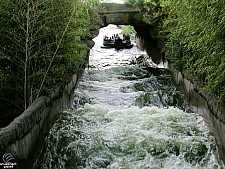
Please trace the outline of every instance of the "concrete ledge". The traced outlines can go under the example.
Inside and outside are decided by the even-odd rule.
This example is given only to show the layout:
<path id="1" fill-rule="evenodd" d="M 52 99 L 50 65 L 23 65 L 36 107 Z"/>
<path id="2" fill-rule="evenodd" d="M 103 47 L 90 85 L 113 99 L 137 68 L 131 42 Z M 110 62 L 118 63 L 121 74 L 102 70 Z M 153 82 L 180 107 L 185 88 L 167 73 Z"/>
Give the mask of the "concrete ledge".
<path id="1" fill-rule="evenodd" d="M 201 81 L 194 77 L 186 78 L 187 76 L 186 75 L 179 72 L 173 71 L 173 76 L 176 83 L 180 89 L 178 90 L 183 91 L 183 92 L 188 103 L 191 107 L 190 107 L 193 112 L 197 113 L 203 117 L 210 131 L 211 135 L 213 135 L 219 150 L 220 156 L 224 163 L 225 163 L 225 112 L 225 107 L 220 104 L 217 97 L 211 93 L 207 93 L 203 92 L 200 90 L 204 85 Z"/>
<path id="2" fill-rule="evenodd" d="M 121 10 L 107 11 L 100 11 L 97 13 L 102 14 L 111 14 L 124 13 L 129 13 L 127 14 L 132 13 L 140 13 L 140 10 L 136 9 L 132 10 Z"/>
<path id="3" fill-rule="evenodd" d="M 56 87 L 49 97 L 45 96 L 41 96 L 30 105 L 23 113 L 7 126 L 0 130 L 0 158 L 2 158 L 5 153 L 10 153 L 13 157 L 16 164 L 15 168 L 22 169 L 31 168 L 39 153 L 44 142 L 44 140 L 49 131 L 52 127 L 55 122 L 65 109 L 68 109 L 71 105 L 73 97 L 75 87 L 77 86 L 79 80 L 82 76 L 84 70 L 83 68 L 87 65 L 81 65 L 78 73 L 73 75 L 68 83 L 63 84 Z M 89 55 L 89 51 L 82 53 L 82 57 L 88 61 Z"/>

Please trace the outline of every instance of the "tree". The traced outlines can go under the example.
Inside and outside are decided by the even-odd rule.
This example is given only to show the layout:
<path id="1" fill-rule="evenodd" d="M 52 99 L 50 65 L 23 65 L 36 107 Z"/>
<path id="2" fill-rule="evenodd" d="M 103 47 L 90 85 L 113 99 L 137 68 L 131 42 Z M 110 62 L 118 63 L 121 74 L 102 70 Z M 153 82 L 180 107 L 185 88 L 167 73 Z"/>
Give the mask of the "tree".
<path id="1" fill-rule="evenodd" d="M 225 104 L 225 53 L 224 49 L 225 43 L 225 27 L 224 23 L 225 19 L 225 11 L 223 8 L 225 4 L 225 1 L 221 0 L 216 1 L 204 0 L 186 1 L 188 0 L 128 0 L 129 3 L 139 7 L 144 14 L 143 19 L 147 24 L 158 26 L 159 36 L 166 38 L 166 59 L 172 63 L 172 67 L 180 71 L 187 71 L 189 75 L 194 75 L 201 79 L 205 84 L 204 91 L 215 93 L 221 101 L 221 103 Z"/>
<path id="2" fill-rule="evenodd" d="M 62 81 L 64 74 L 72 75 L 72 74 L 77 72 L 85 62 L 84 58 L 81 57 L 81 53 L 88 48 L 81 41 L 90 38 L 89 31 L 91 27 L 91 19 L 89 13 L 90 6 L 79 0 L 22 0 L 1 0 L 0 9 L 1 24 L 0 33 L 0 63 L 1 107 L 4 112 L 2 115 L 13 114 L 6 111 L 13 111 L 15 115 L 12 117 L 15 117 L 28 107 L 34 100 L 42 94 L 48 95 L 54 85 L 58 82 Z"/>
<path id="3" fill-rule="evenodd" d="M 204 81 L 206 85 L 203 90 L 212 92 L 217 94 L 222 103 L 225 103 L 225 52 L 224 50 L 225 40 L 224 36 L 225 28 L 224 22 L 225 18 L 225 12 L 223 9 L 225 2 L 221 0 L 215 2 L 208 0 L 201 1 L 201 0 L 192 1 L 180 0 L 171 0 L 165 9 L 169 14 L 168 18 L 164 22 L 164 31 L 168 32 L 167 37 L 168 40 L 167 45 L 167 59 L 171 60 L 175 69 L 180 69 L 186 70 L 190 73 L 188 74 L 197 76 Z"/>

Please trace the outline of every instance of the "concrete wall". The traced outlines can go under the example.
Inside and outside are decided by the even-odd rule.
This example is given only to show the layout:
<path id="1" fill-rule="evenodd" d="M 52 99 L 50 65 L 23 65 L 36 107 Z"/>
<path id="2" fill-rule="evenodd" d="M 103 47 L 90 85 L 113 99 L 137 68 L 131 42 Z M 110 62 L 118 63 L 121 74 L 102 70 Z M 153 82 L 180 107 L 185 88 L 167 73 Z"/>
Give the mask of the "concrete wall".
<path id="1" fill-rule="evenodd" d="M 164 40 L 158 36 L 158 33 L 156 27 L 157 26 L 153 26 L 149 25 L 145 26 L 135 25 L 134 28 L 135 29 L 137 33 L 136 44 L 139 48 L 147 53 L 154 63 L 159 64 L 163 59 L 164 61 L 164 51 L 165 49 L 164 44 Z"/>
<path id="2" fill-rule="evenodd" d="M 192 111 L 202 116 L 207 124 L 210 131 L 211 135 L 213 135 L 219 150 L 220 154 L 221 157 L 225 165 L 225 107 L 220 104 L 217 97 L 211 93 L 206 93 L 201 91 L 201 89 L 204 85 L 201 81 L 196 78 L 192 77 L 188 79 L 184 77 L 188 77 L 185 74 L 171 70 L 172 73 L 176 84 L 180 91 L 184 93 L 186 99 L 188 104 L 189 104 Z M 144 40 L 138 37 L 136 39 L 136 45 L 142 50 L 146 50 L 146 53 L 147 52 L 149 57 L 152 57 L 149 54 L 146 49 L 150 48 L 151 45 L 147 44 Z M 158 57 L 156 59 L 152 58 L 153 61 L 156 61 Z M 153 48 L 157 48 L 154 45 Z M 152 55 L 156 56 L 158 55 L 154 54 Z"/>
<path id="3" fill-rule="evenodd" d="M 187 101 L 190 106 L 191 110 L 196 113 L 197 113 L 203 117 L 210 131 L 210 134 L 213 135 L 219 150 L 220 156 L 224 163 L 225 163 L 225 107 L 221 105 L 218 101 L 218 98 L 214 95 L 210 93 L 200 92 L 200 88 L 204 87 L 203 86 L 203 83 L 199 80 L 195 78 L 189 78 L 189 81 L 186 77 L 185 74 L 182 74 L 179 72 L 174 71 L 173 74 L 174 79 L 179 88 L 179 90 L 183 92 Z"/>
<path id="4" fill-rule="evenodd" d="M 44 142 L 44 140 L 49 131 L 52 127 L 55 122 L 62 113 L 71 106 L 71 102 L 73 99 L 74 90 L 79 80 L 83 73 L 83 71 L 81 71 L 76 74 L 72 75 L 71 79 L 56 88 L 49 97 L 43 96 L 39 98 L 30 105 L 23 113 L 7 126 L 0 131 L 0 168 L 4 168 L 5 164 L 2 158 L 5 153 L 10 153 L 14 159 L 9 161 L 15 165 L 11 166 L 14 168 L 21 169 L 31 168 L 31 167 L 38 155 Z M 88 62 L 89 54 L 89 50 L 82 55 Z"/>
<path id="5" fill-rule="evenodd" d="M 193 112 L 197 113 L 202 116 L 205 120 L 211 133 L 211 135 L 213 135 L 218 147 L 220 154 L 221 158 L 225 164 L 225 107 L 220 104 L 217 97 L 211 93 L 205 93 L 200 90 L 204 85 L 201 81 L 193 77 L 190 77 L 189 80 L 186 78 L 185 74 L 180 74 L 182 73 L 178 72 L 172 70 L 172 73 L 176 84 L 179 89 L 179 90 L 183 92 L 188 103 Z M 150 45 L 146 44 L 141 38 L 136 38 L 136 43 L 138 47 L 142 50 L 146 50 Z M 152 58 L 153 61 L 157 60 L 157 57 L 156 59 Z M 151 54 L 150 56 L 148 52 L 148 56 L 151 57 Z M 154 54 L 154 56 L 158 56 L 156 55 Z"/>
<path id="6" fill-rule="evenodd" d="M 98 12 L 101 17 L 105 27 L 106 26 L 109 24 L 122 25 L 146 25 L 146 23 L 141 19 L 143 18 L 141 13 L 139 9 L 138 8 L 128 4 L 107 3 L 106 3 L 101 3 L 97 10 L 98 10 Z"/>

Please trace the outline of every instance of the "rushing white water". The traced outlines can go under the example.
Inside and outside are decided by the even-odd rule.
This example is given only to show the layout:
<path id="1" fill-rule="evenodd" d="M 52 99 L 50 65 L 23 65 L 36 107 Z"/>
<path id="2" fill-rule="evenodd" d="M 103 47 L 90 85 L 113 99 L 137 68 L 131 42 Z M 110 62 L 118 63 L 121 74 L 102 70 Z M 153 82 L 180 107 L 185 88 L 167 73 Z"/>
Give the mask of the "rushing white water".
<path id="1" fill-rule="evenodd" d="M 133 58 L 142 54 L 136 47 L 126 50 L 117 51 L 113 49 L 100 49 L 102 35 L 122 31 L 115 26 L 111 25 L 108 27 L 101 29 L 100 34 L 95 40 L 96 44 L 92 50 L 90 57 L 90 68 L 86 70 L 84 76 L 75 92 L 74 101 L 74 108 L 65 112 L 55 124 L 46 140 L 46 145 L 44 150 L 36 164 L 36 168 L 51 169 L 104 169 L 102 168 L 113 169 L 215 169 L 224 168 L 223 164 L 219 157 L 215 143 L 206 126 L 202 117 L 196 114 L 187 111 L 185 102 L 182 95 L 172 84 L 169 77 L 155 77 L 148 72 L 134 65 L 129 64 Z"/>

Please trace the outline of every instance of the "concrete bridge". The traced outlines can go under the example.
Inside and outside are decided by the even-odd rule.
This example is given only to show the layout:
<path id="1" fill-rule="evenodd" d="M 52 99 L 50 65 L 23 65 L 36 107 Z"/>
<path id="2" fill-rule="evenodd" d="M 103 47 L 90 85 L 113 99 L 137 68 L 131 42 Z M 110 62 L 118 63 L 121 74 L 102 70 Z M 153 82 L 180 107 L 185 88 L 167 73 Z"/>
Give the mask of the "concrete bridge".
<path id="1" fill-rule="evenodd" d="M 142 21 L 142 17 L 143 17 L 140 11 L 140 9 L 136 8 L 131 5 L 127 4 L 106 3 L 105 3 L 102 3 L 99 8 L 100 9 L 98 13 L 101 15 L 104 26 L 107 26 L 108 24 L 123 25 L 133 25 L 131 26 L 140 25 L 147 25 L 146 23 Z"/>
<path id="2" fill-rule="evenodd" d="M 141 50 L 145 50 L 146 52 L 157 65 L 161 62 L 164 55 L 164 40 L 159 37 L 158 36 L 158 29 L 156 25 L 150 25 L 143 21 L 143 14 L 140 9 L 131 5 L 127 4 L 106 3 L 102 3 L 98 8 L 98 12 L 102 19 L 104 26 L 107 26 L 108 24 L 123 25 L 129 25 L 133 26 L 137 33 L 137 36 L 136 43 L 139 47 Z"/>

